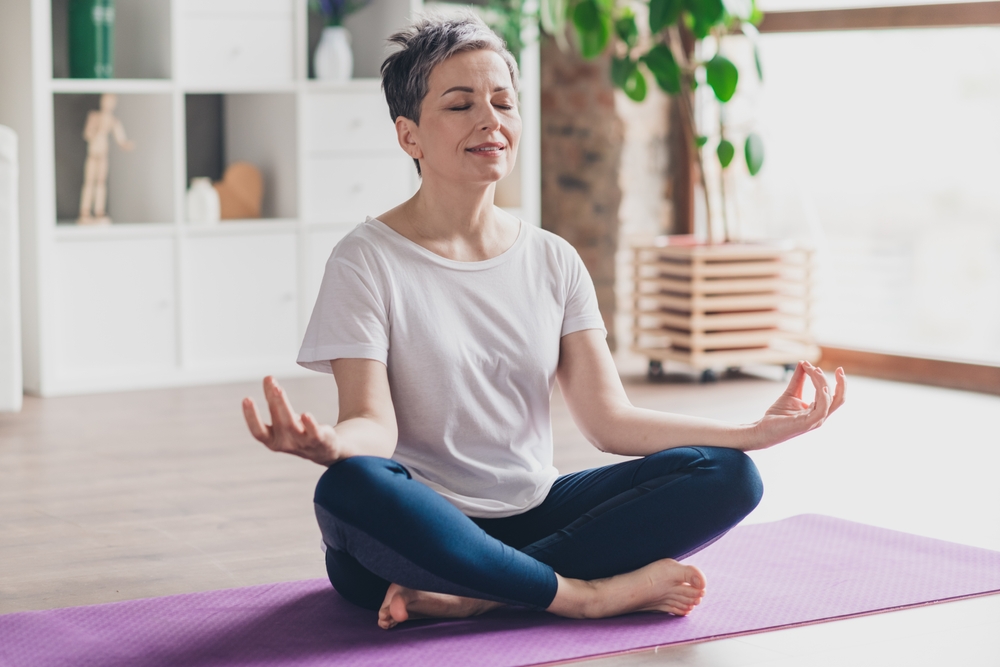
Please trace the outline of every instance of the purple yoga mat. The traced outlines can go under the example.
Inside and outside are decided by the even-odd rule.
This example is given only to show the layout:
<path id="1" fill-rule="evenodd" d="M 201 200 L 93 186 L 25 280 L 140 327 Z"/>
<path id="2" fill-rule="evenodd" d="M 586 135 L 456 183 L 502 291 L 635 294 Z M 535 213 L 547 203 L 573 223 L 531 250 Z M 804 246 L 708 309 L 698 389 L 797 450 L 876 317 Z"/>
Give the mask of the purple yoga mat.
<path id="1" fill-rule="evenodd" d="M 911 535 L 817 515 L 803 515 L 772 523 L 738 527 L 712 546 L 688 560 L 705 570 L 710 585 L 704 602 L 690 616 L 682 618 L 650 613 L 593 621 L 575 621 L 523 610 L 502 610 L 469 620 L 413 622 L 385 632 L 376 626 L 376 613 L 357 609 L 341 599 L 323 579 L 0 616 L 0 665 L 15 667 L 86 666 L 284 667 L 289 666 L 521 666 L 623 652 L 649 647 L 737 635 L 960 598 L 1000 592 L 1000 553 Z"/>

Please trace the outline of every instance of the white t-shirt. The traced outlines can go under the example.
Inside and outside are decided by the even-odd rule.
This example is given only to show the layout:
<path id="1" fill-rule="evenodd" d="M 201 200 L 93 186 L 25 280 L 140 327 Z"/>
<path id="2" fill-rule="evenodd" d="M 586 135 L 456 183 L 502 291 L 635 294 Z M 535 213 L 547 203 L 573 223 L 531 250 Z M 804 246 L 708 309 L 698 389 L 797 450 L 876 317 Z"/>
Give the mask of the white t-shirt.
<path id="1" fill-rule="evenodd" d="M 330 359 L 367 358 L 385 363 L 400 436 L 392 458 L 470 517 L 503 517 L 520 513 L 542 503 L 558 473 L 553 465 L 550 402 L 562 336 L 583 329 L 605 329 L 590 276 L 574 247 L 558 236 L 522 222 L 517 239 L 504 253 L 485 261 L 463 262 L 446 259 L 407 239 L 377 219 L 370 218 L 343 238 L 332 251 L 297 361 L 306 368 L 331 373 Z"/>

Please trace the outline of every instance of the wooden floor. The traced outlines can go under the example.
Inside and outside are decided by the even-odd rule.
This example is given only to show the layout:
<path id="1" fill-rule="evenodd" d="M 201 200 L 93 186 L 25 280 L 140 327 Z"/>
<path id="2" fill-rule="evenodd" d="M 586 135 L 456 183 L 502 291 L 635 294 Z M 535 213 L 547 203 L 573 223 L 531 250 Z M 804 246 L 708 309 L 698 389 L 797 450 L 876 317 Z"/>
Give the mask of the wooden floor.
<path id="1" fill-rule="evenodd" d="M 269 452 L 245 434 L 238 403 L 244 395 L 260 396 L 256 383 L 50 399 L 27 398 L 21 415 L 0 415 L 0 613 L 87 604 L 324 576 L 318 533 L 312 514 L 311 491 L 322 469 L 307 462 Z M 805 512 L 817 512 L 1000 551 L 1000 433 L 1000 397 L 851 378 L 848 404 L 820 430 L 754 456 L 765 478 L 765 499 L 747 521 L 769 521 Z M 807 627 L 588 661 L 588 665 L 782 666 L 803 665 L 1000 665 L 1000 596 L 989 597 Z M 649 385 L 641 376 L 642 367 L 633 360 L 620 363 L 629 393 L 636 405 L 745 422 L 756 418 L 782 389 L 776 380 L 739 377 L 708 386 L 689 382 Z M 574 427 L 557 392 L 553 412 L 557 464 L 563 473 L 609 462 L 616 458 L 593 450 Z M 286 381 L 294 405 L 328 420 L 336 419 L 336 389 L 331 377 L 319 376 Z"/>

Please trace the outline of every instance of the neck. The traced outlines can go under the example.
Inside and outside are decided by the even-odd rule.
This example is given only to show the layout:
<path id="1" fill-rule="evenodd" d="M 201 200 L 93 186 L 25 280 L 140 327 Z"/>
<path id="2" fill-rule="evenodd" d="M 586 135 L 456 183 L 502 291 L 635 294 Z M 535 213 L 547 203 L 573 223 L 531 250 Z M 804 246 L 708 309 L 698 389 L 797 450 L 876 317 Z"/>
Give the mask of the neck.
<path id="1" fill-rule="evenodd" d="M 442 256 L 459 261 L 480 261 L 497 256 L 509 248 L 517 237 L 519 222 L 505 215 L 498 216 L 494 203 L 495 183 L 473 185 L 435 178 L 433 174 L 425 173 L 419 191 L 407 202 L 384 216 L 381 220 L 411 240 Z"/>

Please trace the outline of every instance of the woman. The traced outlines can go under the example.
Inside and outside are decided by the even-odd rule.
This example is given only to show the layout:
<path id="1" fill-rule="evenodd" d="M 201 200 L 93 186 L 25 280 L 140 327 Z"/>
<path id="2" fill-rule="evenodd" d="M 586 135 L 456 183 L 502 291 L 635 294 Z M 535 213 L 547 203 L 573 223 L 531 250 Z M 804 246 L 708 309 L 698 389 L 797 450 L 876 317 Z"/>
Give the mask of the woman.
<path id="1" fill-rule="evenodd" d="M 742 426 L 636 408 L 628 401 L 610 354 L 592 283 L 577 253 L 562 239 L 518 220 L 493 205 L 495 184 L 512 170 L 521 132 L 516 64 L 499 39 L 478 18 L 426 19 L 390 38 L 400 48 L 382 64 L 383 86 L 401 147 L 413 158 L 423 179 L 418 193 L 401 205 L 358 226 L 333 250 L 298 360 L 305 367 L 335 374 L 341 406 L 337 426 L 321 425 L 309 414 L 297 415 L 273 377 L 263 382 L 273 424 L 265 425 L 249 397 L 242 405 L 251 434 L 271 449 L 295 454 L 328 467 L 317 487 L 314 499 L 332 585 L 349 601 L 377 611 L 383 629 L 415 617 L 468 617 L 508 603 L 576 618 L 610 616 L 644 609 L 686 615 L 700 602 L 707 586 L 703 572 L 676 561 L 719 538 L 755 507 L 763 491 L 755 467 L 743 451 L 767 447 L 817 427 L 844 401 L 844 372 L 839 368 L 832 396 L 820 369 L 800 362 L 787 389 L 759 422 Z M 556 379 L 577 425 L 593 444 L 604 451 L 643 458 L 560 477 L 553 466 L 549 398 Z M 800 395 L 807 376 L 816 387 L 815 403 L 806 405 Z"/>

